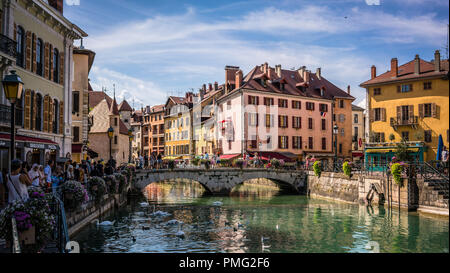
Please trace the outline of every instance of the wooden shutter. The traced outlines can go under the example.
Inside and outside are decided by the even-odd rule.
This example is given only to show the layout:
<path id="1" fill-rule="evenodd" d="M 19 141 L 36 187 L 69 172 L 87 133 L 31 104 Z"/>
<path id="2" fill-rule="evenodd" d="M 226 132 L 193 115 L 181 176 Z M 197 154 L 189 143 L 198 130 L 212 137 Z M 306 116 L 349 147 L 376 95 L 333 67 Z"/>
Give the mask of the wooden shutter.
<path id="1" fill-rule="evenodd" d="M 32 39 L 31 32 L 29 31 L 27 31 L 25 36 L 26 40 L 26 51 L 25 49 L 26 57 L 26 68 L 27 70 L 31 70 L 32 60 L 31 61 L 32 49 Z"/>
<path id="2" fill-rule="evenodd" d="M 64 85 L 64 62 L 65 60 L 64 51 L 61 51 L 60 54 L 60 60 L 59 77 L 59 84 Z"/>
<path id="3" fill-rule="evenodd" d="M 48 121 L 49 115 L 49 97 L 47 94 L 44 98 L 44 103 L 43 120 L 43 131 L 48 132 L 49 130 L 49 123 L 48 125 L 49 119 Z"/>
<path id="4" fill-rule="evenodd" d="M 285 118 L 285 127 L 288 128 L 289 128 L 289 123 L 288 116 L 283 117 Z"/>
<path id="5" fill-rule="evenodd" d="M 260 96 L 256 97 L 256 105 L 259 105 L 259 97 Z"/>
<path id="6" fill-rule="evenodd" d="M 44 49 L 44 76 L 47 80 L 49 77 L 49 58 L 52 56 L 49 56 L 49 43 L 47 42 L 45 42 Z"/>
<path id="7" fill-rule="evenodd" d="M 59 134 L 63 135 L 64 133 L 64 103 L 61 101 L 59 105 L 60 109 L 59 110 Z"/>
<path id="8" fill-rule="evenodd" d="M 397 106 L 397 122 L 401 121 L 402 119 L 402 110 L 401 106 Z"/>
<path id="9" fill-rule="evenodd" d="M 34 94 L 33 103 L 33 108 L 32 106 L 33 111 L 31 112 L 30 113 L 30 118 L 31 122 L 30 126 L 30 130 L 35 130 L 37 129 L 36 125 L 37 109 L 37 102 L 38 94 L 35 90 Z M 32 94 L 33 96 L 33 93 Z"/>
<path id="10" fill-rule="evenodd" d="M 36 50 L 36 46 L 37 38 L 35 34 L 33 32 L 32 39 L 32 72 L 36 73 L 37 69 Z"/>
<path id="11" fill-rule="evenodd" d="M 28 130 L 30 129 L 30 121 L 31 101 L 31 90 L 27 89 L 25 92 L 24 111 L 24 128 Z"/>
<path id="12" fill-rule="evenodd" d="M 256 126 L 259 126 L 259 115 L 260 114 L 256 113 Z"/>
<path id="13" fill-rule="evenodd" d="M 401 87 L 399 84 L 397 87 L 397 93 L 400 93 L 401 91 Z"/>
<path id="14" fill-rule="evenodd" d="M 432 103 L 431 106 L 431 116 L 434 118 L 438 117 L 437 116 L 437 110 L 436 103 Z"/>
<path id="15" fill-rule="evenodd" d="M 381 117 L 382 121 L 384 121 L 385 123 L 386 119 L 386 110 L 387 109 L 383 108 L 381 110 Z"/>
<path id="16" fill-rule="evenodd" d="M 414 117 L 413 118 L 414 114 L 414 107 L 413 105 L 409 105 L 408 107 L 409 115 L 409 120 L 412 121 L 413 121 Z"/>
<path id="17" fill-rule="evenodd" d="M 48 78 L 51 82 L 53 79 L 54 72 L 53 63 L 54 59 L 53 58 L 54 53 L 54 49 L 52 45 L 53 44 L 49 44 L 49 56 L 50 54 L 49 59 L 50 57 L 49 62 L 49 78 Z"/>
<path id="18" fill-rule="evenodd" d="M 419 118 L 423 118 L 424 116 L 424 104 L 419 104 Z"/>
<path id="19" fill-rule="evenodd" d="M 385 142 L 385 134 L 383 131 L 381 134 L 381 142 Z"/>
<path id="20" fill-rule="evenodd" d="M 284 137 L 286 142 L 285 148 L 288 149 L 289 149 L 289 139 L 286 135 L 286 137 Z"/>
<path id="21" fill-rule="evenodd" d="M 54 115 L 54 102 L 50 97 L 49 100 L 48 117 L 48 131 L 49 133 L 53 133 L 53 122 L 55 118 Z"/>

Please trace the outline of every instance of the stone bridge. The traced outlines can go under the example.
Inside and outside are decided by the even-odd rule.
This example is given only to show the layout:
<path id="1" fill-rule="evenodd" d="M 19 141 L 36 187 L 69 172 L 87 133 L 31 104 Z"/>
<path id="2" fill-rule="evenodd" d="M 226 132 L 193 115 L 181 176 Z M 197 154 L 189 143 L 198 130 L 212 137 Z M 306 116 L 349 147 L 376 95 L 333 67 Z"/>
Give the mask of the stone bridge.
<path id="1" fill-rule="evenodd" d="M 177 179 L 186 179 L 199 182 L 206 190 L 215 195 L 228 195 L 234 187 L 247 181 L 253 179 L 264 178 L 272 181 L 283 187 L 288 187 L 294 191 L 300 193 L 305 191 L 307 175 L 304 171 L 265 169 L 230 169 L 190 169 L 158 170 L 138 170 L 134 180 L 133 187 L 139 190 L 143 189 L 148 185 L 155 182 Z"/>

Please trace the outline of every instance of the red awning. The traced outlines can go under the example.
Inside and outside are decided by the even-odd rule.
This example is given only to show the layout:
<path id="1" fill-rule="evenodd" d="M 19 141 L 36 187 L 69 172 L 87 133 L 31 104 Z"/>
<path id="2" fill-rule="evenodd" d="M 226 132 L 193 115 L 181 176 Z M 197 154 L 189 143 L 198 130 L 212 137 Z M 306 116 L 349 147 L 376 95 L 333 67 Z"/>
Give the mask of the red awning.
<path id="1" fill-rule="evenodd" d="M 362 152 L 353 152 L 352 155 L 354 157 L 363 157 L 364 155 L 364 153 Z"/>
<path id="2" fill-rule="evenodd" d="M 269 160 L 274 158 L 280 160 L 282 160 L 286 162 L 289 162 L 294 161 L 291 158 L 284 155 L 280 153 L 274 152 L 261 152 L 257 154 L 259 155 L 258 156 L 265 158 L 268 158 L 265 160 Z"/>
<path id="3" fill-rule="evenodd" d="M 82 149 L 82 144 L 72 144 L 72 153 L 81 153 Z"/>
<path id="4" fill-rule="evenodd" d="M 26 142 L 41 143 L 58 145 L 57 143 L 47 139 L 43 139 L 39 138 L 26 136 L 16 135 L 15 137 L 15 141 Z M 0 133 L 0 139 L 11 141 L 9 140 L 11 139 L 10 134 L 8 134 Z"/>
<path id="5" fill-rule="evenodd" d="M 226 155 L 222 155 L 221 154 L 220 159 L 231 159 L 239 156 L 242 154 L 228 154 Z"/>

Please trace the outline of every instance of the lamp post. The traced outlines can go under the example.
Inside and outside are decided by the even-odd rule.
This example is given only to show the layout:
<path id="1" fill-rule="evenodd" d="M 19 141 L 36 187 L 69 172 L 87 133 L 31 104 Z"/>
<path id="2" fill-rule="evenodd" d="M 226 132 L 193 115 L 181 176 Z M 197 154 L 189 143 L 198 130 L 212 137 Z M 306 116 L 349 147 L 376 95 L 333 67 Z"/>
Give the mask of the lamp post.
<path id="1" fill-rule="evenodd" d="M 108 134 L 108 136 L 110 140 L 110 161 L 112 161 L 112 141 L 114 134 L 114 129 L 111 127 L 110 127 L 107 132 Z"/>
<path id="2" fill-rule="evenodd" d="M 335 155 L 334 160 L 333 169 L 336 170 L 337 158 L 337 141 L 338 129 L 339 129 L 337 125 L 335 124 L 333 128 L 333 133 L 335 137 L 334 143 Z"/>
<path id="3" fill-rule="evenodd" d="M 128 163 L 131 163 L 131 149 L 133 137 L 133 132 L 131 128 L 128 130 L 129 144 L 129 158 Z"/>
<path id="4" fill-rule="evenodd" d="M 11 105 L 11 132 L 10 155 L 11 161 L 15 159 L 15 105 L 16 101 L 21 99 L 22 95 L 23 87 L 23 83 L 20 77 L 16 73 L 14 70 L 9 73 L 11 74 L 5 76 L 2 82 L 5 95 L 6 98 L 10 101 Z"/>

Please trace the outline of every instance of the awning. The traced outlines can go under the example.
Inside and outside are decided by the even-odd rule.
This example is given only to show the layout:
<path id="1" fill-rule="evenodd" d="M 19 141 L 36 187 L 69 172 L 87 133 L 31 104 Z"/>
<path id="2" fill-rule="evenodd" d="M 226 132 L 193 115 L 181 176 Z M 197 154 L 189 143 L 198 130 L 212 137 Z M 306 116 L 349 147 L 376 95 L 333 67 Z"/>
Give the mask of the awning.
<path id="1" fill-rule="evenodd" d="M 384 153 L 395 152 L 396 150 L 395 148 L 392 148 L 388 149 L 368 149 L 364 152 L 369 153 Z M 408 148 L 407 150 L 410 152 L 419 152 L 419 148 Z"/>
<path id="2" fill-rule="evenodd" d="M 221 154 L 220 159 L 231 159 L 239 156 L 242 154 L 228 154 L 226 155 L 222 155 Z"/>
<path id="3" fill-rule="evenodd" d="M 274 158 L 279 160 L 283 160 L 288 162 L 293 161 L 291 158 L 280 153 L 274 152 L 259 152 L 258 155 L 260 157 L 267 158 L 267 160 L 273 159 Z"/>
<path id="4" fill-rule="evenodd" d="M 15 138 L 16 143 L 19 142 L 23 143 L 24 146 L 30 148 L 41 149 L 58 150 L 60 149 L 58 144 L 48 139 L 45 139 L 33 137 L 18 135 L 16 135 Z M 2 133 L 0 133 L 0 138 L 1 146 L 9 146 L 10 144 L 10 138 L 11 140 L 10 134 Z"/>

